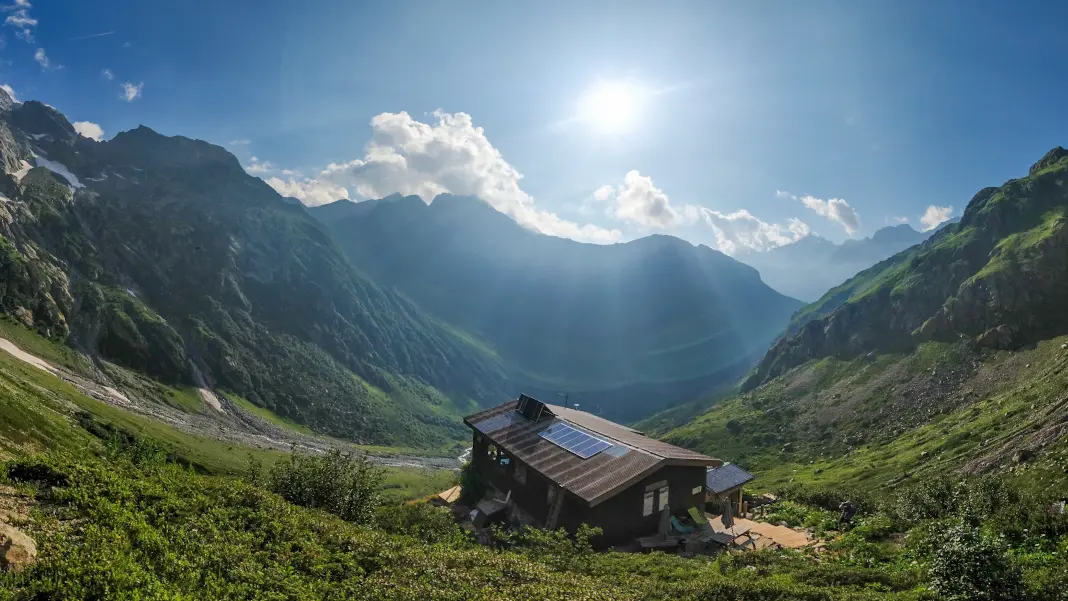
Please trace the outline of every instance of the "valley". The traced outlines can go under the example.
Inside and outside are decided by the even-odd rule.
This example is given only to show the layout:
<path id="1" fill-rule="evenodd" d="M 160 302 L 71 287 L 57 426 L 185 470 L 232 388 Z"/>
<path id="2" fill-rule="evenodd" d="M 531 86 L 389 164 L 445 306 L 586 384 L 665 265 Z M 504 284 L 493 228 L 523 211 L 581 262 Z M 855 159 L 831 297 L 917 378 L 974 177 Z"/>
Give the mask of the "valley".
<path id="1" fill-rule="evenodd" d="M 8 171 L 0 177 L 0 309 L 0 503 L 18 510 L 3 519 L 34 535 L 42 551 L 32 568 L 0 572 L 0 600 L 97 597 L 114 588 L 179 598 L 210 593 L 224 599 L 268 592 L 284 598 L 379 598 L 405 581 L 400 599 L 465 598 L 486 586 L 534 599 L 563 594 L 577 579 L 589 598 L 931 599 L 935 593 L 1004 585 L 1006 598 L 1049 599 L 1068 575 L 1055 564 L 1068 529 L 1060 502 L 1068 484 L 1068 339 L 1065 238 L 1067 151 L 1055 147 L 1020 178 L 975 194 L 960 220 L 885 258 L 891 244 L 871 253 L 874 263 L 807 305 L 773 290 L 756 270 L 710 248 L 660 234 L 609 246 L 584 244 L 531 232 L 478 198 L 444 195 L 298 206 L 249 174 L 221 147 L 139 128 L 104 142 L 87 141 L 53 108 L 31 101 L 0 103 L 0 154 Z M 472 509 L 456 500 L 455 513 L 422 502 L 457 484 L 469 496 L 473 452 L 489 453 L 460 420 L 515 397 L 517 390 L 551 400 L 548 409 L 616 437 L 611 457 L 658 463 L 661 452 L 709 466 L 731 461 L 757 475 L 744 492 L 775 492 L 777 505 L 750 518 L 788 525 L 819 541 L 801 551 L 769 549 L 639 555 L 600 548 L 586 529 L 460 528 Z M 939 562 L 985 548 L 991 574 L 955 584 Z M 833 511 L 846 498 L 862 508 L 855 524 L 836 523 Z M 468 583 L 443 596 L 433 586 L 443 573 Z M 682 495 L 657 482 L 661 512 Z M 940 529 L 965 542 L 956 550 L 930 533 Z M 218 569 L 229 554 L 239 558 L 244 573 Z M 124 564 L 93 571 L 115 553 Z M 529 576 L 505 577 L 486 563 Z M 612 479 L 615 467 L 589 477 Z"/>

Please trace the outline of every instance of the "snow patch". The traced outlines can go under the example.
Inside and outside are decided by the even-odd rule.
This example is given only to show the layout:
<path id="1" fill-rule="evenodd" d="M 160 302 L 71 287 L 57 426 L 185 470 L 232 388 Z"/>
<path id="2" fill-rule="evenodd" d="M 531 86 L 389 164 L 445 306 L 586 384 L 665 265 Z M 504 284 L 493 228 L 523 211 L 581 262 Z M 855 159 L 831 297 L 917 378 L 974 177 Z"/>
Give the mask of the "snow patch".
<path id="1" fill-rule="evenodd" d="M 128 288 L 126 288 L 126 290 L 128 293 L 129 294 L 135 298 L 138 298 L 138 295 L 132 289 Z"/>
<path id="2" fill-rule="evenodd" d="M 71 171 L 63 164 L 39 156 L 34 158 L 38 167 L 43 167 L 65 178 L 73 188 L 83 188 L 85 187 Z"/>
<path id="3" fill-rule="evenodd" d="M 84 178 L 88 181 L 99 182 L 106 180 L 108 176 L 107 173 L 102 173 L 100 177 L 92 178 L 94 177 L 90 177 Z"/>
<path id="4" fill-rule="evenodd" d="M 43 138 L 47 138 L 51 139 L 50 135 L 46 133 L 40 133 L 38 134 L 30 134 L 30 138 L 31 137 L 35 140 L 39 140 Z"/>

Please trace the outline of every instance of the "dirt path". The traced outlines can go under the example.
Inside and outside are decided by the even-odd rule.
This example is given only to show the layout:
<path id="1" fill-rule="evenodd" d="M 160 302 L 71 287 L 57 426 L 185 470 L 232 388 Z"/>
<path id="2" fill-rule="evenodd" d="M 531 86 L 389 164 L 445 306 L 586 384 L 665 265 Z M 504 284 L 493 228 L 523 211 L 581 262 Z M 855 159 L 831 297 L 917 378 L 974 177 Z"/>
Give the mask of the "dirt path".
<path id="1" fill-rule="evenodd" d="M 6 339 L 0 337 L 0 348 L 15 357 L 31 365 L 40 369 L 54 374 L 58 373 L 57 369 L 47 362 L 22 350 Z"/>
<path id="2" fill-rule="evenodd" d="M 150 401 L 116 389 L 111 382 L 99 382 L 65 371 L 21 349 L 7 339 L 0 338 L 0 349 L 30 365 L 53 374 L 73 385 L 88 396 L 137 414 L 162 422 L 186 433 L 250 447 L 288 451 L 295 449 L 308 453 L 323 453 L 336 448 L 360 453 L 376 463 L 387 466 L 441 469 L 458 469 L 460 464 L 455 458 L 406 455 L 375 455 L 361 452 L 349 442 L 313 435 L 307 435 L 282 427 L 243 409 L 208 388 L 200 377 L 198 390 L 204 402 L 215 411 L 208 414 L 187 413 L 170 406 Z"/>

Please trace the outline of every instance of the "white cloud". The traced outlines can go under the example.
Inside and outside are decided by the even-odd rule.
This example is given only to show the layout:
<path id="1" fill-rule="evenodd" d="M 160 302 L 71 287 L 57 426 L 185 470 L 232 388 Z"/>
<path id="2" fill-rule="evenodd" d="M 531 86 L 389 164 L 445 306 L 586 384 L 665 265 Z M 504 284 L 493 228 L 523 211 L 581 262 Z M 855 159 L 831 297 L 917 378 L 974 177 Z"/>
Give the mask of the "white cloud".
<path id="1" fill-rule="evenodd" d="M 114 79 L 114 75 L 110 69 L 105 68 L 101 72 L 101 76 L 110 81 Z"/>
<path id="2" fill-rule="evenodd" d="M 231 140 L 229 143 L 230 146 L 237 146 L 246 145 L 250 144 L 250 140 L 244 139 L 234 139 L 236 140 Z"/>
<path id="3" fill-rule="evenodd" d="M 281 172 L 282 175 L 288 177 L 298 177 L 303 176 L 301 172 L 297 170 L 286 169 L 282 169 Z"/>
<path id="4" fill-rule="evenodd" d="M 899 216 L 891 217 L 891 221 L 898 224 L 908 224 L 910 220 L 909 219 L 908 217 Z"/>
<path id="5" fill-rule="evenodd" d="M 619 219 L 635 223 L 645 227 L 662 229 L 686 222 L 692 223 L 698 219 L 698 211 L 696 207 L 683 206 L 680 210 L 673 207 L 667 194 L 662 190 L 656 187 L 650 177 L 641 175 L 637 170 L 631 170 L 624 176 L 624 183 L 614 189 L 608 185 L 602 186 L 593 193 L 594 200 L 601 202 L 614 201 L 608 213 Z"/>
<path id="6" fill-rule="evenodd" d="M 50 61 L 46 54 L 45 50 L 42 48 L 37 48 L 34 55 L 35 60 L 38 62 L 42 69 L 48 69 L 50 65 Z"/>
<path id="7" fill-rule="evenodd" d="M 349 198 L 349 193 L 347 189 L 341 186 L 325 181 L 307 179 L 299 180 L 291 178 L 287 179 L 272 177 L 264 180 L 281 195 L 298 199 L 307 206 L 317 206 L 330 203 L 340 199 Z"/>
<path id="8" fill-rule="evenodd" d="M 717 240 L 717 248 L 728 255 L 747 249 L 760 252 L 797 242 L 811 233 L 809 226 L 798 218 L 790 218 L 786 225 L 764 222 L 743 209 L 727 214 L 701 207 L 700 211 L 705 220 L 712 228 Z"/>
<path id="9" fill-rule="evenodd" d="M 776 197 L 794 200 L 799 200 L 807 207 L 821 216 L 841 224 L 849 236 L 854 236 L 860 228 L 860 221 L 859 214 L 845 200 L 838 198 L 832 198 L 828 200 L 820 199 L 810 195 L 797 196 L 787 191 L 776 190 Z"/>
<path id="10" fill-rule="evenodd" d="M 594 192 L 593 197 L 597 202 L 604 202 L 615 196 L 616 192 L 614 187 L 610 185 L 603 185 Z"/>
<path id="11" fill-rule="evenodd" d="M 11 13 L 5 18 L 4 25 L 12 27 L 17 30 L 15 36 L 29 43 L 34 43 L 33 29 L 38 23 L 37 19 L 31 16 L 29 10 L 33 6 L 26 0 L 16 0 L 14 4 L 2 6 L 2 11 Z"/>
<path id="12" fill-rule="evenodd" d="M 415 120 L 407 113 L 383 113 L 371 118 L 372 137 L 362 158 L 339 164 L 330 164 L 313 179 L 271 178 L 266 181 L 283 195 L 295 197 L 311 207 L 343 198 L 358 200 L 384 197 L 394 193 L 419 196 L 428 203 L 438 194 L 445 193 L 478 197 L 524 226 L 551 235 L 592 242 L 609 242 L 621 239 L 621 232 L 588 224 L 583 225 L 562 219 L 554 213 L 538 209 L 533 198 L 519 187 L 522 174 L 506 161 L 468 114 L 437 111 L 433 115 L 437 122 L 425 123 Z"/>
<path id="13" fill-rule="evenodd" d="M 247 173 L 255 175 L 269 173 L 275 171 L 275 166 L 269 161 L 261 161 L 255 156 L 251 156 L 249 165 L 245 167 Z"/>
<path id="14" fill-rule="evenodd" d="M 954 210 L 952 206 L 939 207 L 934 205 L 929 205 L 919 220 L 923 225 L 922 231 L 930 231 L 936 228 L 943 223 L 947 221 L 952 217 Z"/>
<path id="15" fill-rule="evenodd" d="M 142 93 L 143 83 L 133 84 L 130 82 L 124 82 L 122 85 L 123 93 L 123 97 L 127 102 L 131 102 L 140 97 Z"/>
<path id="16" fill-rule="evenodd" d="M 0 89 L 3 89 L 10 97 L 13 102 L 19 102 L 15 92 L 10 84 L 4 83 L 6 84 L 0 85 Z"/>
<path id="17" fill-rule="evenodd" d="M 849 236 L 854 236 L 860 227 L 860 219 L 858 214 L 844 199 L 834 198 L 824 200 L 808 195 L 800 197 L 801 202 L 807 207 L 823 217 L 837 222 L 843 226 Z"/>
<path id="18" fill-rule="evenodd" d="M 73 122 L 73 127 L 80 135 L 94 140 L 99 141 L 103 138 L 104 132 L 100 125 L 92 122 L 84 121 Z"/>

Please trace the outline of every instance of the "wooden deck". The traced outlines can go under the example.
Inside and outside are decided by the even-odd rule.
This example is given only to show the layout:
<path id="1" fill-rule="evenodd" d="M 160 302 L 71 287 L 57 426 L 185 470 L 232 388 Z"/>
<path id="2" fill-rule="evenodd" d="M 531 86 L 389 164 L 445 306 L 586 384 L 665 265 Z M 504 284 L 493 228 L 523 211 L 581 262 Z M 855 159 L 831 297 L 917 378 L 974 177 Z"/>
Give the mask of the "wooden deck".
<path id="1" fill-rule="evenodd" d="M 816 544 L 818 541 L 809 537 L 806 532 L 767 523 L 754 521 L 743 518 L 734 518 L 732 527 L 728 529 L 722 523 L 720 515 L 707 515 L 711 527 L 715 531 L 736 540 L 741 536 L 744 540 L 744 535 L 748 534 L 757 540 L 766 539 L 771 542 L 756 542 L 756 548 L 763 548 L 772 544 L 785 548 L 800 548 Z"/>

